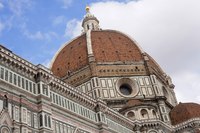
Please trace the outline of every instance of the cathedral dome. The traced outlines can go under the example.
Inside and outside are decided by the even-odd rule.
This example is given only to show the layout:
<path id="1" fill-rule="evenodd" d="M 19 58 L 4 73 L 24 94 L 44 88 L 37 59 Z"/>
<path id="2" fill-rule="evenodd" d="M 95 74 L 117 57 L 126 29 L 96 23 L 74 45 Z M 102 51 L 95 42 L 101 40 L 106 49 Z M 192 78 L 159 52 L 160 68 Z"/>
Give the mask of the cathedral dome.
<path id="1" fill-rule="evenodd" d="M 173 125 L 175 125 L 186 121 L 193 118 L 200 117 L 200 105 L 196 103 L 180 103 L 172 109 L 170 113 L 171 121 Z"/>
<path id="2" fill-rule="evenodd" d="M 124 62 L 140 62 L 145 59 L 143 59 L 142 51 L 134 41 L 130 38 L 124 34 L 120 32 L 112 30 L 102 30 L 98 31 L 91 31 L 91 40 L 94 57 L 96 63 L 114 63 L 119 62 L 117 63 Z M 73 40 L 62 47 L 56 55 L 52 64 L 52 68 L 51 68 L 54 74 L 59 77 L 64 77 L 67 73 L 68 72 L 73 72 L 78 70 L 88 65 L 89 63 L 87 51 L 87 43 L 86 34 L 82 34 L 82 35 Z"/>
<path id="3" fill-rule="evenodd" d="M 90 13 L 89 8 L 85 8 L 87 12 L 82 22 L 83 32 L 81 35 L 69 42 L 63 45 L 53 58 L 51 65 L 51 69 L 54 75 L 55 75 L 62 79 L 66 82 L 72 85 L 77 86 L 89 80 L 93 77 L 117 77 L 126 76 L 128 77 L 137 75 L 144 76 L 153 74 L 160 78 L 164 82 L 166 82 L 166 76 L 162 70 L 152 57 L 145 53 L 134 40 L 125 34 L 121 32 L 114 30 L 103 30 L 99 28 L 99 20 L 95 16 Z"/>

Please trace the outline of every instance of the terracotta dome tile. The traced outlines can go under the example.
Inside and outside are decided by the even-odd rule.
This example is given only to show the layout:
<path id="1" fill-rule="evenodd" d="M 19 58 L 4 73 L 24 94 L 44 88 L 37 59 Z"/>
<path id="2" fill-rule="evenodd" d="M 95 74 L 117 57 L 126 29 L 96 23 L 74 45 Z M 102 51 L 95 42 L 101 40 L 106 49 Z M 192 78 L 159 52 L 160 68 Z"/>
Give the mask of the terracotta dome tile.
<path id="1" fill-rule="evenodd" d="M 122 61 L 120 62 L 129 61 L 134 61 L 136 62 L 144 60 L 140 49 L 132 39 L 131 39 L 127 36 L 121 33 L 116 31 L 106 30 L 103 30 L 99 31 L 92 31 L 91 34 L 92 50 L 93 48 L 94 57 L 96 62 L 115 62 Z M 82 35 L 63 47 L 56 56 L 51 68 L 51 69 L 55 75 L 62 78 L 63 77 L 67 75 L 68 73 L 76 71 L 88 65 L 89 65 L 88 57 L 87 53 L 86 34 Z"/>

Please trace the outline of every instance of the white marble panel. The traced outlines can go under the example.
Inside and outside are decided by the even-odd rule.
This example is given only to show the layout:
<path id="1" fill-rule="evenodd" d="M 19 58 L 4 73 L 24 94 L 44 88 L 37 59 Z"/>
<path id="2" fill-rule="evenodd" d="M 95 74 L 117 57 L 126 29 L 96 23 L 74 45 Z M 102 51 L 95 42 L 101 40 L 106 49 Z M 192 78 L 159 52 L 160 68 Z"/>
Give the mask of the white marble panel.
<path id="1" fill-rule="evenodd" d="M 149 78 L 147 77 L 145 77 L 145 81 L 146 85 L 150 85 Z"/>
<path id="2" fill-rule="evenodd" d="M 108 98 L 108 91 L 105 89 L 101 90 L 103 91 L 103 96 L 106 98 Z"/>
<path id="3" fill-rule="evenodd" d="M 147 95 L 146 88 L 144 87 L 142 87 L 142 91 L 144 95 Z"/>
<path id="4" fill-rule="evenodd" d="M 148 91 L 149 95 L 153 95 L 153 93 L 152 88 L 148 87 Z"/>
<path id="5" fill-rule="evenodd" d="M 101 79 L 100 82 L 101 80 L 101 86 L 104 88 L 106 88 L 106 83 L 105 79 Z"/>
<path id="6" fill-rule="evenodd" d="M 107 80 L 108 83 L 108 87 L 111 88 L 113 87 L 112 80 L 110 79 Z"/>
<path id="7" fill-rule="evenodd" d="M 87 83 L 87 90 L 90 91 L 91 89 L 91 83 L 89 83 L 91 82 Z"/>
<path id="8" fill-rule="evenodd" d="M 86 93 L 86 88 L 84 84 L 82 87 L 81 87 L 83 92 Z"/>
<path id="9" fill-rule="evenodd" d="M 115 93 L 113 89 L 110 90 L 110 95 L 111 97 L 115 97 Z"/>
<path id="10" fill-rule="evenodd" d="M 143 87 L 144 83 L 143 78 L 139 78 L 139 82 L 141 86 L 142 85 Z"/>

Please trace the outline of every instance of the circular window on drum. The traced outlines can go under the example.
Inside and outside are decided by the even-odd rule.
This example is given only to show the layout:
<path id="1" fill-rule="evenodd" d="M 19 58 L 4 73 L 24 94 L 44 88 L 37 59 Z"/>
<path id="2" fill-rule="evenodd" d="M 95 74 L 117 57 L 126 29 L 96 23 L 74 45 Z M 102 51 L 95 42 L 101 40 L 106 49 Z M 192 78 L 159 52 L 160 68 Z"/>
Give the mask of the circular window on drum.
<path id="1" fill-rule="evenodd" d="M 132 93 L 132 89 L 130 85 L 128 84 L 122 84 L 119 89 L 122 94 L 125 95 L 130 95 Z"/>
<path id="2" fill-rule="evenodd" d="M 139 91 L 138 86 L 136 81 L 128 78 L 121 78 L 123 79 L 119 79 L 117 82 L 116 87 L 119 89 L 117 89 L 119 93 L 120 94 L 125 97 L 133 97 L 137 95 L 138 91 Z"/>

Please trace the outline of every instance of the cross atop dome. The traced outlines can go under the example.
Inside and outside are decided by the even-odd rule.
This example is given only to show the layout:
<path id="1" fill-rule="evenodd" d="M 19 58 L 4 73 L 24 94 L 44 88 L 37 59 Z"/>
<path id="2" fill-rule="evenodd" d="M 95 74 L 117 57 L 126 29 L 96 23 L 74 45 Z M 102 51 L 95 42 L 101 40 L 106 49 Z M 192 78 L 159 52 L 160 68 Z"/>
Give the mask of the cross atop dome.
<path id="1" fill-rule="evenodd" d="M 99 21 L 94 15 L 90 13 L 90 7 L 88 6 L 87 5 L 85 9 L 86 11 L 86 16 L 85 14 L 82 24 L 83 29 L 84 27 L 84 32 L 87 32 L 89 30 L 99 30 L 100 29 L 99 26 Z"/>

